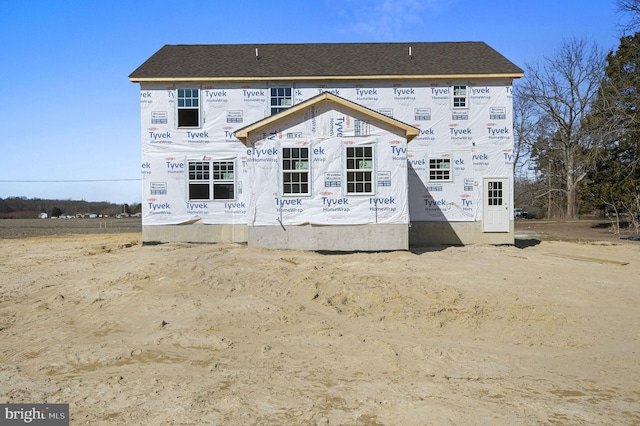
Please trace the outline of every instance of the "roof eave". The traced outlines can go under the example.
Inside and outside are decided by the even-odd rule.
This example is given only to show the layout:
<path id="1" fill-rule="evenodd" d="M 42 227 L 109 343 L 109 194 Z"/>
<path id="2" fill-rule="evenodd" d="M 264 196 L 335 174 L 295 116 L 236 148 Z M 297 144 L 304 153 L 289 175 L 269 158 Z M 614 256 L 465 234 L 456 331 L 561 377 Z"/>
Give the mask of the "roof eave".
<path id="1" fill-rule="evenodd" d="M 287 76 L 269 77 L 263 76 L 241 77 L 129 77 L 129 80 L 134 83 L 185 82 L 238 82 L 261 81 L 299 81 L 322 80 L 387 80 L 430 79 L 476 79 L 491 78 L 514 79 L 523 77 L 525 73 L 487 73 L 483 74 L 443 74 L 421 75 L 362 75 L 346 76 L 342 75 L 330 76 L 315 75 L 313 76 Z"/>

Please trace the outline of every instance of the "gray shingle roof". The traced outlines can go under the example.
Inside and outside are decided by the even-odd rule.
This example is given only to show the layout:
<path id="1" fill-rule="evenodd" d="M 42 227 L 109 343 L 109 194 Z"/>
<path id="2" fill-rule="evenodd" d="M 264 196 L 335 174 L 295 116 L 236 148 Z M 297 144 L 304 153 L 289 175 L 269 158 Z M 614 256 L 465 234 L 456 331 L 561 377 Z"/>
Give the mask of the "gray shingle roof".
<path id="1" fill-rule="evenodd" d="M 373 78 L 385 76 L 421 77 L 436 76 L 488 76 L 519 77 L 523 74 L 522 70 L 484 42 L 406 42 L 402 43 L 335 43 L 303 44 L 165 45 L 128 76 L 132 81 L 194 79 L 263 79 L 320 77 L 324 78 L 349 77 L 366 77 Z"/>

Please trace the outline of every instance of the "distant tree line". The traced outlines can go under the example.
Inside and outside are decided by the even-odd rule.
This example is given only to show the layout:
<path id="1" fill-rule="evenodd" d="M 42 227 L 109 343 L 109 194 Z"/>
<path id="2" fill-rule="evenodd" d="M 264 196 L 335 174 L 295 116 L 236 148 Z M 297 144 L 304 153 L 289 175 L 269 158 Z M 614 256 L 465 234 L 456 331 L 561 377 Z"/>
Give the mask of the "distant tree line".
<path id="1" fill-rule="evenodd" d="M 139 203 L 125 204 L 117 204 L 104 201 L 102 202 L 92 202 L 81 200 L 70 200 L 48 199 L 17 197 L 0 198 L 0 218 L 6 219 L 17 218 L 38 218 L 43 212 L 49 217 L 58 217 L 62 215 L 74 216 L 78 214 L 91 214 L 113 216 L 123 213 L 133 214 L 141 212 L 141 206 Z"/>
<path id="2" fill-rule="evenodd" d="M 618 11 L 629 19 L 626 25 L 620 25 L 623 32 L 617 50 L 604 52 L 596 45 L 584 39 L 565 40 L 555 52 L 537 63 L 525 65 L 525 77 L 514 85 L 515 186 L 515 201 L 517 205 L 534 211 L 538 217 L 574 219 L 583 214 L 596 212 L 603 216 L 614 218 L 619 231 L 621 219 L 628 223 L 636 232 L 640 232 L 640 31 L 640 0 L 617 0 Z"/>

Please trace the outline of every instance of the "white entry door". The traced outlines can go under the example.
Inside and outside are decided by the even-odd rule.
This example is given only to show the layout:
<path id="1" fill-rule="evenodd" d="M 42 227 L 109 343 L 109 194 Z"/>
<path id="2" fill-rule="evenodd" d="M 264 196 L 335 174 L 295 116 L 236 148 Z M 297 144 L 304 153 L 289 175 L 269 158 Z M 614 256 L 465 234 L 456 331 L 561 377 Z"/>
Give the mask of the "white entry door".
<path id="1" fill-rule="evenodd" d="M 510 222 L 509 207 L 511 202 L 510 195 L 509 178 L 483 178 L 483 232 L 509 232 L 510 226 Z"/>

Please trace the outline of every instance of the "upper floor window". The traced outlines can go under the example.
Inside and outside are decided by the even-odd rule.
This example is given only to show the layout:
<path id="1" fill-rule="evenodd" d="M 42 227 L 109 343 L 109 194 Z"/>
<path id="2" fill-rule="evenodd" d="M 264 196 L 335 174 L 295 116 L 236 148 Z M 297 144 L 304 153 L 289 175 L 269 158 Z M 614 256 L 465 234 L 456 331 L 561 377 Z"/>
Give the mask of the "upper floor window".
<path id="1" fill-rule="evenodd" d="M 199 112 L 199 89 L 178 89 L 178 127 L 197 127 L 200 125 Z"/>
<path id="2" fill-rule="evenodd" d="M 188 190 L 189 196 L 189 200 L 233 200 L 235 197 L 235 186 L 234 161 L 189 161 L 188 165 L 189 171 L 189 186 Z"/>
<path id="3" fill-rule="evenodd" d="M 347 194 L 369 194 L 373 193 L 373 146 L 360 146 L 358 147 L 346 147 L 347 175 Z"/>
<path id="4" fill-rule="evenodd" d="M 270 93 L 270 106 L 272 115 L 280 112 L 292 106 L 293 102 L 292 92 L 292 88 L 280 87 L 275 88 L 271 88 Z"/>
<path id="5" fill-rule="evenodd" d="M 429 169 L 428 169 L 430 181 L 451 181 L 451 158 L 433 158 L 429 160 Z"/>
<path id="6" fill-rule="evenodd" d="M 467 85 L 453 85 L 453 108 L 467 108 Z"/>
<path id="7" fill-rule="evenodd" d="M 303 147 L 290 148 L 284 147 L 282 150 L 283 195 L 297 194 L 308 195 L 310 190 L 309 186 L 309 148 Z"/>

